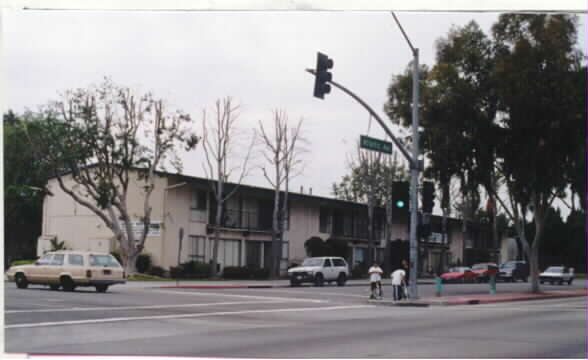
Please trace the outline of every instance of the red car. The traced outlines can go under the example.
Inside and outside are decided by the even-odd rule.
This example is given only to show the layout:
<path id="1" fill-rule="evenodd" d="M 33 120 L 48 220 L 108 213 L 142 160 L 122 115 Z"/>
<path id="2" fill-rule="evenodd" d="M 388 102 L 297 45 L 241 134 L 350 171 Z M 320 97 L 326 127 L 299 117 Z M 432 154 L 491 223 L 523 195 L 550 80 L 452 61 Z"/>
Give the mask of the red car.
<path id="1" fill-rule="evenodd" d="M 477 276 L 469 267 L 453 267 L 455 268 L 450 268 L 448 272 L 442 274 L 441 277 L 444 282 L 465 282 L 474 281 Z"/>
<path id="2" fill-rule="evenodd" d="M 472 270 L 476 275 L 476 280 L 479 282 L 488 282 L 491 275 L 496 276 L 498 273 L 498 266 L 493 263 L 480 263 L 472 266 Z"/>

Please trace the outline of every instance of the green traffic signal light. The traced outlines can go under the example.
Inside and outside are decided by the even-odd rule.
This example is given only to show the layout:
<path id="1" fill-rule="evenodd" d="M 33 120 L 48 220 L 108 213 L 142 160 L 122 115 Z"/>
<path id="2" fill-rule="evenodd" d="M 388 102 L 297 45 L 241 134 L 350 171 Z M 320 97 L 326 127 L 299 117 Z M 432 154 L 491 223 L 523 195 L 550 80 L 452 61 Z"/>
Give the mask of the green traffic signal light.
<path id="1" fill-rule="evenodd" d="M 396 206 L 399 208 L 403 208 L 405 204 L 404 205 L 404 201 L 400 200 L 396 202 Z"/>

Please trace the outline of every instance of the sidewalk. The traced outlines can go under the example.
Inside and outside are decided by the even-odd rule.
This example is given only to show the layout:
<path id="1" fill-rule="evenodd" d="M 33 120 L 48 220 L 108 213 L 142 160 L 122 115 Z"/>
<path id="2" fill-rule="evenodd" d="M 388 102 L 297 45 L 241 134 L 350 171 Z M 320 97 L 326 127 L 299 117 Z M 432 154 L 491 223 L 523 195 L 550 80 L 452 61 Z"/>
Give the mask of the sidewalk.
<path id="1" fill-rule="evenodd" d="M 155 282 L 157 281 L 128 281 L 125 286 L 140 287 L 180 288 L 203 289 L 228 289 L 251 288 L 283 288 L 291 286 L 289 280 L 227 280 L 213 281 L 205 280 L 199 281 L 180 280 L 177 286 L 175 281 Z M 369 286 L 369 279 L 359 279 L 357 280 L 348 280 L 344 286 L 360 286 L 368 288 Z M 434 284 L 434 280 L 424 279 L 419 279 L 417 284 Z M 305 283 L 300 286 L 314 286 L 313 284 Z M 325 282 L 325 286 L 328 286 Z M 337 286 L 333 284 L 332 286 Z"/>
<path id="2" fill-rule="evenodd" d="M 561 298 L 587 296 L 587 289 L 577 289 L 575 290 L 559 290 L 544 292 L 538 294 L 534 294 L 526 292 L 520 292 L 498 293 L 493 295 L 489 294 L 482 294 L 462 296 L 423 297 L 417 300 L 413 301 L 408 300 L 395 302 L 391 300 L 369 300 L 370 303 L 383 305 L 396 306 L 414 306 L 418 307 L 437 306 L 466 305 L 488 304 L 492 303 L 509 302 Z"/>

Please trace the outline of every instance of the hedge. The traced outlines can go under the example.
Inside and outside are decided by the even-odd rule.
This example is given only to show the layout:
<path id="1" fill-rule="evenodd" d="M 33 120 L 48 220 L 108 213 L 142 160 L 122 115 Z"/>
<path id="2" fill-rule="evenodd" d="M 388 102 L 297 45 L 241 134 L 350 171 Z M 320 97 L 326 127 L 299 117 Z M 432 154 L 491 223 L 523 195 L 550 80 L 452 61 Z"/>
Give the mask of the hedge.
<path id="1" fill-rule="evenodd" d="M 16 261 L 12 261 L 11 266 L 15 266 L 22 265 L 32 264 L 36 262 L 36 260 L 14 260 Z"/>

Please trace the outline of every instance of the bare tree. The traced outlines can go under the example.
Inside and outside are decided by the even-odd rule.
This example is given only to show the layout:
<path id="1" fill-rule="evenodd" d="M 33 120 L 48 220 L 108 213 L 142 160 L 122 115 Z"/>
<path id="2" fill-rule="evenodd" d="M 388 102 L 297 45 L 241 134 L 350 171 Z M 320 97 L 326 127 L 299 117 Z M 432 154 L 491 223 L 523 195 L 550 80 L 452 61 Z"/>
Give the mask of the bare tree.
<path id="1" fill-rule="evenodd" d="M 62 100 L 49 104 L 43 122 L 44 130 L 35 135 L 28 133 L 28 139 L 37 156 L 49 167 L 60 188 L 76 202 L 92 211 L 112 232 L 120 247 L 123 264 L 128 275 L 135 272 L 135 262 L 145 245 L 150 226 L 152 209 L 150 199 L 155 187 L 156 170 L 165 168 L 166 163 L 170 163 L 177 171 L 181 171 L 181 163 L 176 153 L 177 147 L 182 143 L 188 151 L 194 149 L 199 139 L 184 126 L 191 122 L 190 116 L 179 110 L 171 113 L 166 110 L 163 100 L 155 99 L 150 93 L 140 94 L 112 83 L 108 78 L 98 86 L 67 91 L 62 96 Z M 135 216 L 136 209 L 130 209 L 128 205 L 129 185 L 136 181 L 143 183 L 143 212 Z M 142 224 L 141 233 L 134 233 L 132 223 L 138 219 Z"/>
<path id="2" fill-rule="evenodd" d="M 274 204 L 272 222 L 272 252 L 270 268 L 270 273 L 272 277 L 278 277 L 280 269 L 280 262 L 282 254 L 282 244 L 285 239 L 285 235 L 286 223 L 288 219 L 288 202 L 289 180 L 298 173 L 292 173 L 298 171 L 301 164 L 300 155 L 304 150 L 299 143 L 306 141 L 300 137 L 301 119 L 294 128 L 288 127 L 288 117 L 286 111 L 282 110 L 274 110 L 273 115 L 273 134 L 267 132 L 260 120 L 259 125 L 259 129 L 261 134 L 264 151 L 262 153 L 267 162 L 272 164 L 274 174 L 271 178 L 264 166 L 262 169 L 265 177 L 274 190 Z M 280 202 L 280 195 L 282 188 L 284 184 L 284 194 Z"/>
<path id="3" fill-rule="evenodd" d="M 248 162 L 255 140 L 255 133 L 240 166 L 232 166 L 231 160 L 234 156 L 238 138 L 236 124 L 239 117 L 239 105 L 233 105 L 231 97 L 220 100 L 216 100 L 213 119 L 209 120 L 205 109 L 203 113 L 203 145 L 206 162 L 204 166 L 205 175 L 209 180 L 216 203 L 216 212 L 214 222 L 214 238 L 212 258 L 210 264 L 210 275 L 217 278 L 218 250 L 220 235 L 220 228 L 223 224 L 223 210 L 225 202 L 233 196 L 248 173 Z M 225 188 L 231 176 L 236 171 L 240 173 L 235 184 L 229 191 Z"/>

